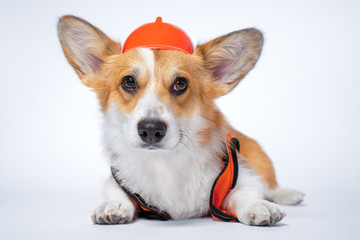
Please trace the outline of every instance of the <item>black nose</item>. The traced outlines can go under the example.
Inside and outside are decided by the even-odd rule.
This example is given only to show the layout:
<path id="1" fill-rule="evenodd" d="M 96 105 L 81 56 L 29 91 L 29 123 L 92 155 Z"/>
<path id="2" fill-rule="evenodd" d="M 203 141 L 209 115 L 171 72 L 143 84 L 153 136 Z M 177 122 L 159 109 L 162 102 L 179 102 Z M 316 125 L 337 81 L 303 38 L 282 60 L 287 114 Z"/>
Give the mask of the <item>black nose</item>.
<path id="1" fill-rule="evenodd" d="M 145 120 L 147 119 L 140 121 L 138 125 L 138 133 L 142 140 L 147 143 L 151 144 L 160 142 L 165 135 L 166 135 L 167 127 L 165 123 L 161 121 L 157 120 Z"/>

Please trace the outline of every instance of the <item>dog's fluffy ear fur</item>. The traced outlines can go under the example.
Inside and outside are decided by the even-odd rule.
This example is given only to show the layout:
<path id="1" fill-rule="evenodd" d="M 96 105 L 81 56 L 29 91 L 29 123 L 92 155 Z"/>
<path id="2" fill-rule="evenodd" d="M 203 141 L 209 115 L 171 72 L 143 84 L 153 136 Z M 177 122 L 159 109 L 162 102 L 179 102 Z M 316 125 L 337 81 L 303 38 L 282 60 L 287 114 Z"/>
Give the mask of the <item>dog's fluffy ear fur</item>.
<path id="1" fill-rule="evenodd" d="M 67 59 L 85 85 L 91 87 L 95 84 L 92 80 L 100 70 L 106 56 L 121 53 L 121 48 L 120 44 L 110 39 L 101 31 L 84 20 L 73 16 L 63 16 L 58 23 L 58 36 Z"/>
<path id="2" fill-rule="evenodd" d="M 205 62 L 207 67 L 211 72 L 213 77 L 215 89 L 218 97 L 226 94 L 231 91 L 248 72 L 254 67 L 261 52 L 263 42 L 263 38 L 262 34 L 259 30 L 251 28 L 233 32 L 215 39 L 196 48 L 195 54 L 202 56 Z"/>

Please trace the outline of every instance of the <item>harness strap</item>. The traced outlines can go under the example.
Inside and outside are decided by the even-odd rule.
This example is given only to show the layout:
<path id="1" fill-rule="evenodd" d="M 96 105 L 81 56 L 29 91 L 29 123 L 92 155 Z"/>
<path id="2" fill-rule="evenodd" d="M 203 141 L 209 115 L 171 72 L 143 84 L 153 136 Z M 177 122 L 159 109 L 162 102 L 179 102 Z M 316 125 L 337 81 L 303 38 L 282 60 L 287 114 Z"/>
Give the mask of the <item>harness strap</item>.
<path id="1" fill-rule="evenodd" d="M 221 208 L 222 203 L 227 195 L 235 186 L 237 181 L 238 173 L 238 165 L 236 149 L 239 153 L 240 149 L 240 145 L 238 139 L 234 138 L 228 133 L 227 145 L 226 147 L 227 153 L 225 157 L 222 157 L 223 168 L 219 175 L 216 179 L 213 185 L 211 192 L 209 204 L 210 206 L 210 212 L 213 218 L 221 221 L 232 222 L 238 222 L 238 218 L 234 215 Z"/>
<path id="2" fill-rule="evenodd" d="M 118 184 L 124 191 L 125 193 L 140 205 L 142 212 L 141 210 L 138 216 L 152 219 L 167 220 L 171 219 L 170 215 L 167 212 L 159 210 L 158 208 L 151 205 L 147 204 L 141 196 L 137 193 L 133 193 L 127 188 L 123 185 L 121 180 L 116 177 L 117 170 L 113 167 L 111 165 L 111 172 L 113 177 Z"/>

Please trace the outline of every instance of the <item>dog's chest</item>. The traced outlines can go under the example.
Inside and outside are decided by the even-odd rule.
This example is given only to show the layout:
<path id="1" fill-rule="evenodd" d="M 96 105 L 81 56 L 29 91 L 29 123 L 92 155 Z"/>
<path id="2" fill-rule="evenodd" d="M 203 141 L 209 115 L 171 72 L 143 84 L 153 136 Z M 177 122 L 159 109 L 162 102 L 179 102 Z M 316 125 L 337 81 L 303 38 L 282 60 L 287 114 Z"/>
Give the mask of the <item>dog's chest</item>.
<path id="1" fill-rule="evenodd" d="M 220 171 L 220 159 L 201 159 L 204 158 L 209 158 L 209 154 L 183 154 L 178 156 L 174 154 L 142 154 L 130 154 L 125 157 L 121 157 L 116 161 L 115 165 L 118 170 L 119 177 L 123 182 L 133 193 L 137 193 L 141 195 L 147 203 L 157 207 L 161 210 L 168 212 L 173 219 L 177 219 L 203 216 L 208 213 L 209 201 L 211 188 L 216 178 Z"/>

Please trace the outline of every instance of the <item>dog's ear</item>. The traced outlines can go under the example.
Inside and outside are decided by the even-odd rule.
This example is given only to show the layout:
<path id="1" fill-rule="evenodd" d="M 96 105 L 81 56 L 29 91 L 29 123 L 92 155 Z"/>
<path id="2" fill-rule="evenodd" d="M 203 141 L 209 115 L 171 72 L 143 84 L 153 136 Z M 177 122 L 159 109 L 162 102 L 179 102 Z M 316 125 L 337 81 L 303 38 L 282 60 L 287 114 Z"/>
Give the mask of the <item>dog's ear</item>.
<path id="1" fill-rule="evenodd" d="M 213 77 L 215 90 L 218 97 L 226 94 L 232 90 L 245 76 L 254 66 L 261 52 L 263 41 L 262 33 L 258 30 L 254 29 L 243 29 L 245 30 L 236 31 L 217 38 L 196 48 L 195 54 L 202 56 L 208 68 L 211 72 Z"/>
<path id="2" fill-rule="evenodd" d="M 109 38 L 102 32 L 100 30 L 84 20 L 73 16 L 63 16 L 58 23 L 58 36 L 63 50 L 67 59 L 85 85 L 91 87 L 95 86 L 94 78 L 100 70 L 105 57 L 111 55 L 120 53 L 121 47 L 119 43 L 117 43 Z"/>

